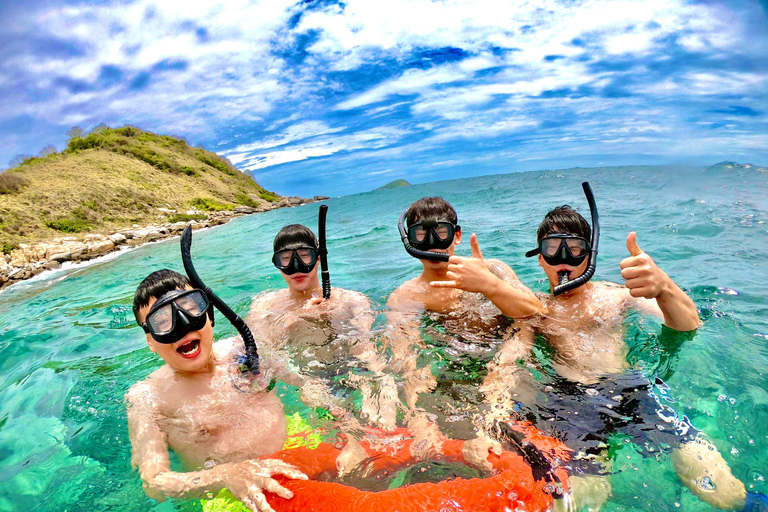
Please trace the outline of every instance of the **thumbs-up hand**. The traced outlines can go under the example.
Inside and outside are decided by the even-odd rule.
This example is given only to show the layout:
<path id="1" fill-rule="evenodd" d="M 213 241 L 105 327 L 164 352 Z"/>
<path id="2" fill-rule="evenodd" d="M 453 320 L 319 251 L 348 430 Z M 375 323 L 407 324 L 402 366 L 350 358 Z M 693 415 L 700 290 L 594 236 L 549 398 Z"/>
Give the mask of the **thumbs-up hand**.
<path id="1" fill-rule="evenodd" d="M 621 278 L 625 279 L 625 284 L 633 297 L 642 297 L 653 300 L 663 293 L 667 284 L 670 279 L 655 263 L 651 257 L 638 246 L 635 231 L 628 233 L 626 244 L 630 256 L 620 262 Z"/>
<path id="2" fill-rule="evenodd" d="M 498 279 L 490 272 L 486 266 L 475 234 L 471 234 L 470 243 L 472 254 L 470 258 L 455 256 L 450 256 L 446 277 L 450 280 L 442 281 L 434 281 L 430 282 L 430 286 L 437 288 L 457 288 L 466 291 L 484 293 L 490 286 L 494 279 Z"/>

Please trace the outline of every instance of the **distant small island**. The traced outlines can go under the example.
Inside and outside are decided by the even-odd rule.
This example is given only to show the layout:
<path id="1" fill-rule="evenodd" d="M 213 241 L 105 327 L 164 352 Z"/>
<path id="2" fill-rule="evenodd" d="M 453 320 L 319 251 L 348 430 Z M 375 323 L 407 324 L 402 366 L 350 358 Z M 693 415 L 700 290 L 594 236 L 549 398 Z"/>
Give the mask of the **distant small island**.
<path id="1" fill-rule="evenodd" d="M 405 180 L 401 179 L 398 179 L 374 190 L 379 190 L 392 189 L 405 186 L 411 186 L 411 184 Z"/>

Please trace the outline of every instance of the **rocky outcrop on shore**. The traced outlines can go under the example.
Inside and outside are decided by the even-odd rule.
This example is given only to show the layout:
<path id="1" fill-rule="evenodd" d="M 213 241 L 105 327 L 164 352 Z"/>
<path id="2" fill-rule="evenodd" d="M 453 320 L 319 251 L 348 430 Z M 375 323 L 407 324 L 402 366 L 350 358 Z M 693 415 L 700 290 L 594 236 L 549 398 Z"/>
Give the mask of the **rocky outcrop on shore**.
<path id="1" fill-rule="evenodd" d="M 37 275 L 45 271 L 60 268 L 63 262 L 81 262 L 100 257 L 124 247 L 136 246 L 180 235 L 189 224 L 194 229 L 206 228 L 224 224 L 237 217 L 284 207 L 290 207 L 330 199 L 326 196 L 316 196 L 312 198 L 283 197 L 280 202 L 272 203 L 261 208 L 237 207 L 230 211 L 211 212 L 206 220 L 160 224 L 141 227 L 137 225 L 108 234 L 87 234 L 80 240 L 75 236 L 58 238 L 52 241 L 21 245 L 9 254 L 0 254 L 0 289 Z"/>

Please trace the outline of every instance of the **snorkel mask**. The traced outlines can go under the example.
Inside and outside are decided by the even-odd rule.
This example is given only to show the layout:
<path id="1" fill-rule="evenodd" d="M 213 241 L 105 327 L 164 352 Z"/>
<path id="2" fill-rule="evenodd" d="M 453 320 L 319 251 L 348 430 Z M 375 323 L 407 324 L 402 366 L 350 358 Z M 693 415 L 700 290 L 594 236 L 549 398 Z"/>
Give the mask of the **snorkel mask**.
<path id="1" fill-rule="evenodd" d="M 590 243 L 581 237 L 569 234 L 555 233 L 542 238 L 537 248 L 527 252 L 525 256 L 530 257 L 540 254 L 548 264 L 553 265 L 564 264 L 577 267 L 589 256 L 589 263 L 584 273 L 573 280 L 569 280 L 570 272 L 566 271 L 558 272 L 559 284 L 553 289 L 553 295 L 556 296 L 576 288 L 585 284 L 593 277 L 596 266 L 597 251 L 599 240 L 599 217 L 594 197 L 589 182 L 583 182 L 582 186 L 590 208 L 592 223 L 592 239 Z"/>
<path id="2" fill-rule="evenodd" d="M 317 262 L 318 256 L 318 248 L 307 246 L 302 246 L 292 249 L 283 249 L 275 252 L 272 259 L 274 266 L 286 275 L 292 275 L 296 273 L 310 273 L 314 268 Z"/>
<path id="3" fill-rule="evenodd" d="M 151 307 L 144 322 L 141 326 L 145 332 L 151 335 L 160 344 L 173 344 L 185 337 L 188 333 L 202 329 L 206 323 L 206 317 L 210 318 L 213 325 L 213 310 L 209 308 L 210 304 L 205 292 L 199 289 L 185 290 L 176 289 L 168 292 L 160 297 Z"/>
<path id="4" fill-rule="evenodd" d="M 453 242 L 455 234 L 461 230 L 460 226 L 444 220 L 434 220 L 420 221 L 409 226 L 406 231 L 405 222 L 408 211 L 407 209 L 401 216 L 398 223 L 398 227 L 404 247 L 411 256 L 420 259 L 445 262 L 449 262 L 449 254 L 437 252 L 427 252 L 431 249 L 447 249 Z"/>

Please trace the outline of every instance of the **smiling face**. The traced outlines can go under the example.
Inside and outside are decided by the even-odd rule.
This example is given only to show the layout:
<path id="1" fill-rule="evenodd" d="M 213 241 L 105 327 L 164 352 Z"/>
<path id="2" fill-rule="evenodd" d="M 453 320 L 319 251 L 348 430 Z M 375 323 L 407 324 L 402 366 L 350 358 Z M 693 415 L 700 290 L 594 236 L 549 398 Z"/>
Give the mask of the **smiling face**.
<path id="1" fill-rule="evenodd" d="M 303 293 L 315 287 L 319 286 L 318 274 L 319 262 L 318 262 L 309 273 L 300 273 L 298 272 L 290 275 L 280 272 L 291 292 L 298 293 Z"/>
<path id="2" fill-rule="evenodd" d="M 149 349 L 157 354 L 170 366 L 177 371 L 194 373 L 208 371 L 209 364 L 212 360 L 213 350 L 213 333 L 210 317 L 206 316 L 206 323 L 201 329 L 187 333 L 183 338 L 172 344 L 159 343 L 151 334 L 147 333 L 146 338 Z M 148 304 L 139 310 L 138 320 L 143 323 L 148 313 L 157 300 L 153 295 L 149 300 Z M 190 286 L 184 289 L 192 289 Z"/>

